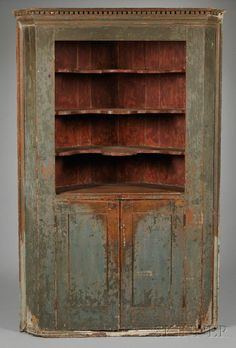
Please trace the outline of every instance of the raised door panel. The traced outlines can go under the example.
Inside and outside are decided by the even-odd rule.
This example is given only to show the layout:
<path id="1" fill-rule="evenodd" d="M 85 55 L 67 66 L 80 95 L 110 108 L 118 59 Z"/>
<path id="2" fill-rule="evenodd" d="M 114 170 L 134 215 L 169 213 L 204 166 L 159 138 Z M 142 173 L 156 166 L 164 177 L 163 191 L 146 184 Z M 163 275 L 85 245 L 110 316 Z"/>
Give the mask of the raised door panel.
<path id="1" fill-rule="evenodd" d="M 118 234 L 119 230 L 118 207 L 117 203 L 98 202 L 80 203 L 79 204 L 65 205 L 60 206 L 56 217 L 57 221 L 57 265 L 56 269 L 57 279 L 57 323 L 58 329 L 75 330 L 116 330 L 118 327 L 118 294 L 119 287 L 118 278 L 118 244 L 119 238 Z"/>
<path id="2" fill-rule="evenodd" d="M 174 325 L 183 326 L 184 322 L 184 248 L 183 213 L 182 202 L 178 201 L 158 200 L 160 201 L 149 200 L 151 201 L 129 201 L 122 203 L 121 218 L 122 223 L 121 228 L 122 233 L 121 282 L 121 329 L 135 329 L 168 328 Z"/>

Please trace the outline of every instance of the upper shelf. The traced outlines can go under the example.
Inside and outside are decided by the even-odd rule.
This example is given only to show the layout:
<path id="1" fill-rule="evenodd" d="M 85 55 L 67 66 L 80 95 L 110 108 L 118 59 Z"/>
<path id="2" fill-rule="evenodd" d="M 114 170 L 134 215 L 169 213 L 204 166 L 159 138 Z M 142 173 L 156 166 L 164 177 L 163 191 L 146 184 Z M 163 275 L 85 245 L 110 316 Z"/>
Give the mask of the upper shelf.
<path id="1" fill-rule="evenodd" d="M 100 154 L 110 156 L 130 156 L 140 154 L 157 154 L 180 155 L 184 155 L 184 148 L 169 148 L 159 147 L 137 146 L 109 146 L 93 145 L 91 146 L 80 146 L 64 147 L 56 148 L 56 156 L 69 156 L 79 154 Z"/>
<path id="2" fill-rule="evenodd" d="M 165 108 L 159 109 L 147 109 L 149 108 L 144 109 L 122 108 L 103 108 L 99 109 L 95 108 L 97 109 L 59 109 L 55 111 L 56 116 L 57 115 L 68 115 L 89 114 L 111 114 L 111 115 L 115 114 L 119 115 L 140 114 L 183 114 L 185 113 L 185 109 L 181 108 L 169 109 L 163 109 Z"/>
<path id="3" fill-rule="evenodd" d="M 184 68 L 180 69 L 176 69 L 170 70 L 171 69 L 166 70 L 160 69 L 118 69 L 120 68 L 114 69 L 74 69 L 72 68 L 68 69 L 64 68 L 62 69 L 56 69 L 55 72 L 57 73 L 86 74 L 117 74 L 121 73 L 128 74 L 166 74 L 171 73 L 169 74 L 176 73 L 185 73 L 185 69 Z"/>

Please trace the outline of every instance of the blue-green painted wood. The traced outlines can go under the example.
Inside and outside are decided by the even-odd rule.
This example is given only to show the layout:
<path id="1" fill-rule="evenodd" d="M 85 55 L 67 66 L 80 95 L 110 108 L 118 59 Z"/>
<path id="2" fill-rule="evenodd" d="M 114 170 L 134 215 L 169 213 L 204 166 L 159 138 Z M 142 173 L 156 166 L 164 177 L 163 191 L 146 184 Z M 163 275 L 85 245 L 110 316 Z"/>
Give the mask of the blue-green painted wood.
<path id="1" fill-rule="evenodd" d="M 70 285 L 71 289 L 70 297 L 74 297 L 75 302 L 81 306 L 103 306 L 107 305 L 108 293 L 107 275 L 108 269 L 108 260 L 107 253 L 108 249 L 107 240 L 108 242 L 106 215 L 91 213 L 80 214 L 72 214 L 68 215 L 69 251 Z"/>
<path id="2" fill-rule="evenodd" d="M 30 330 L 36 333 L 70 330 L 119 330 L 119 300 L 121 305 L 121 329 L 182 327 L 190 332 L 212 325 L 212 317 L 216 311 L 216 303 L 212 311 L 212 295 L 216 290 L 216 281 L 213 277 L 213 246 L 217 237 L 213 235 L 213 225 L 217 223 L 216 183 L 213 178 L 216 173 L 215 159 L 218 155 L 213 124 L 220 114 L 215 108 L 219 103 L 215 83 L 219 61 L 215 57 L 217 49 L 215 39 L 218 18 L 207 23 L 206 17 L 201 25 L 196 16 L 195 22 L 200 26 L 194 26 L 191 19 L 178 18 L 178 23 L 171 26 L 153 21 L 140 26 L 137 18 L 130 27 L 127 20 L 113 25 L 111 20 L 104 25 L 103 21 L 73 21 L 68 25 L 68 19 L 51 22 L 37 20 L 36 28 L 33 24 L 34 19 L 20 19 L 21 24 L 24 79 L 22 99 L 24 103 L 19 130 L 24 129 L 24 155 L 20 157 L 25 164 L 21 174 L 21 206 L 22 212 L 20 232 L 21 251 L 25 252 L 21 270 L 26 288 L 26 308 L 21 308 L 24 313 L 22 327 Z M 119 245 L 119 233 L 118 202 L 69 202 L 59 205 L 55 201 L 54 154 L 54 32 L 56 37 L 72 40 L 134 39 L 145 40 L 187 40 L 187 63 L 186 166 L 185 219 L 183 219 L 183 204 L 170 202 L 122 202 L 120 235 L 123 244 Z M 121 271 L 121 299 L 119 295 L 119 246 L 122 254 Z M 94 280 L 101 291 L 96 293 L 93 288 L 88 291 L 89 299 L 85 295 Z M 96 250 L 96 265 L 94 255 L 86 255 L 86 248 Z M 88 261 L 84 273 L 80 266 L 86 256 Z M 163 275 L 163 282 L 158 290 L 159 272 Z M 149 233 L 143 233 L 145 226 L 152 226 Z M 96 241 L 92 233 L 96 224 Z M 107 287 L 103 286 L 106 272 Z M 152 251 L 147 257 L 147 249 Z M 153 255 L 157 247 L 158 254 Z M 104 305 L 106 299 L 108 306 Z"/>
<path id="3" fill-rule="evenodd" d="M 170 289 L 171 275 L 171 260 L 172 246 L 171 215 L 164 215 L 161 213 L 150 211 L 150 212 L 133 215 L 134 232 L 133 239 L 133 301 L 133 305 L 145 306 L 162 305 L 163 303 L 167 303 Z"/>
<path id="4" fill-rule="evenodd" d="M 186 287 L 184 300 L 186 307 L 186 324 L 196 329 L 201 327 L 201 288 L 202 266 L 202 244 L 203 222 L 203 151 L 206 151 L 203 147 L 204 111 L 204 74 L 205 52 L 205 28 L 188 28 L 187 51 L 187 79 L 186 90 L 187 94 L 186 117 L 186 220 L 185 233 L 186 237 L 185 246 L 185 283 Z"/>
<path id="5" fill-rule="evenodd" d="M 176 240 L 176 235 L 183 226 L 179 224 L 183 221 L 183 214 L 182 203 L 165 200 L 145 201 L 131 201 L 123 202 L 121 206 L 122 236 L 121 279 L 121 328 L 126 329 L 136 328 L 137 329 L 169 327 L 172 323 L 171 312 L 175 312 L 175 325 L 180 326 L 183 324 L 182 317 L 182 312 L 180 306 L 183 295 L 182 278 L 178 278 L 172 275 L 176 272 L 183 275 L 183 257 L 180 258 L 181 262 L 175 265 L 173 262 L 173 254 L 176 260 L 176 253 L 180 252 L 179 247 L 184 242 L 179 240 L 184 236 L 181 234 L 177 236 L 178 243 Z M 182 292 L 177 294 L 177 303 L 172 293 L 177 287 Z M 173 278 L 175 287 L 173 290 Z"/>
<path id="6" fill-rule="evenodd" d="M 58 234 L 57 237 L 57 294 L 58 298 L 57 309 L 57 325 L 58 329 L 80 330 L 117 330 L 119 321 L 119 280 L 118 260 L 119 222 L 119 218 L 118 203 L 96 202 L 82 202 L 75 204 L 62 204 L 57 207 Z"/>
<path id="7" fill-rule="evenodd" d="M 56 40 L 150 40 L 163 41 L 167 40 L 174 41 L 181 41 L 186 39 L 186 29 L 184 26 L 175 24 L 169 24 L 168 26 L 164 26 L 159 23 L 155 22 L 151 23 L 145 22 L 141 23 L 143 24 L 133 23 L 129 21 L 121 21 L 114 26 L 115 27 L 111 26 L 111 22 L 105 23 L 102 25 L 98 26 L 96 22 L 91 22 L 85 26 L 83 22 L 79 22 L 76 26 L 64 27 L 57 27 L 55 31 L 55 36 Z"/>
<path id="8" fill-rule="evenodd" d="M 204 87 L 204 95 L 205 99 L 204 104 L 204 120 L 203 143 L 204 152 L 203 153 L 203 192 L 204 196 L 203 203 L 203 237 L 202 241 L 203 245 L 202 256 L 202 282 L 201 319 L 202 325 L 206 327 L 215 324 L 213 318 L 213 300 L 212 296 L 213 292 L 213 282 L 217 283 L 217 279 L 213 280 L 213 276 L 214 268 L 213 264 L 214 254 L 214 231 L 213 227 L 215 214 L 214 207 L 214 158 L 215 130 L 214 126 L 215 122 L 216 89 L 215 85 L 216 77 L 216 30 L 213 28 L 207 28 L 205 32 L 205 65 L 204 74 L 205 78 Z"/>
<path id="9" fill-rule="evenodd" d="M 36 113 L 35 113 L 37 149 L 36 148 L 38 178 L 37 179 L 37 208 L 38 230 L 38 250 L 35 251 L 38 253 L 38 285 L 39 297 L 38 301 L 39 311 L 37 321 L 37 325 L 42 329 L 51 329 L 55 328 L 55 241 L 55 229 L 54 206 L 55 187 L 54 164 L 55 163 L 54 126 L 54 33 L 53 29 L 44 27 L 36 26 Z"/>
<path id="10" fill-rule="evenodd" d="M 168 322 L 167 327 L 187 327 L 186 316 L 186 311 L 185 294 L 186 290 L 185 275 L 185 252 L 184 254 L 185 246 L 185 242 L 186 238 L 184 226 L 184 201 L 176 201 L 174 208 L 174 214 L 172 217 L 172 257 L 171 261 L 172 265 L 171 282 L 171 288 L 169 306 L 167 310 L 168 314 Z"/>
<path id="11" fill-rule="evenodd" d="M 23 139 L 18 140 L 22 143 L 23 148 L 21 149 L 23 154 L 21 160 L 25 162 L 19 164 L 23 167 L 24 175 L 23 185 L 26 194 L 22 194 L 24 201 L 24 209 L 22 209 L 20 221 L 22 221 L 22 226 L 24 230 L 21 232 L 20 239 L 21 246 L 25 245 L 22 250 L 25 259 L 21 269 L 21 281 L 26 283 L 21 285 L 24 290 L 24 295 L 22 292 L 22 305 L 27 307 L 21 309 L 25 311 L 23 321 L 21 324 L 22 330 L 26 327 L 28 322 L 30 326 L 32 316 L 38 317 L 38 251 L 37 206 L 37 198 L 36 194 L 37 188 L 37 161 L 34 150 L 36 146 L 35 102 L 35 62 L 35 27 L 24 27 L 22 32 L 23 56 L 23 71 L 25 75 L 23 86 L 25 95 L 23 104 L 24 116 L 21 126 L 25 135 Z"/>

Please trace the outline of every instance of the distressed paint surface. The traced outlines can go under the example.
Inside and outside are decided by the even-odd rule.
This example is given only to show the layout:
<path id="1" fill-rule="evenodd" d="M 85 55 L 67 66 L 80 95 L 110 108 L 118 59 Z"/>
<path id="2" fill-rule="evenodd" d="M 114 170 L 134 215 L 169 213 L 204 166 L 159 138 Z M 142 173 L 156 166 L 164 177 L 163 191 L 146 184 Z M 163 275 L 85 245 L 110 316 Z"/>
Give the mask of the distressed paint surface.
<path id="1" fill-rule="evenodd" d="M 106 216 L 99 214 L 80 213 L 80 214 L 68 214 L 69 251 L 70 257 L 69 261 L 71 289 L 71 296 L 79 306 L 102 306 L 106 305 L 107 294 L 108 290 L 107 285 L 108 262 L 107 253 L 108 248 L 107 239 L 107 233 L 108 227 L 106 221 Z"/>
<path id="2" fill-rule="evenodd" d="M 171 215 L 166 216 L 157 211 L 157 212 L 150 211 L 148 214 L 138 213 L 133 216 L 134 231 L 133 242 L 133 285 L 132 283 L 133 291 L 132 306 L 142 306 L 146 307 L 166 303 L 168 299 L 168 294 L 170 289 L 171 275 L 171 267 L 170 267 L 172 248 L 171 221 Z"/>
<path id="3" fill-rule="evenodd" d="M 205 46 L 205 32 L 204 28 L 188 28 L 187 53 L 187 102 L 186 135 L 186 220 L 185 233 L 186 237 L 185 244 L 185 276 L 186 290 L 185 294 L 186 316 L 186 322 L 193 327 L 201 327 L 201 287 L 202 265 L 202 222 L 203 200 L 202 191 L 203 169 L 203 140 L 204 118 L 204 68 Z"/>
<path id="4" fill-rule="evenodd" d="M 168 14 L 161 21 L 149 14 L 141 25 L 139 14 L 127 13 L 125 20 L 118 16 L 115 23 L 106 15 L 103 20 L 101 13 L 99 21 L 92 15 L 88 21 L 74 18 L 44 15 L 18 16 L 19 30 L 18 90 L 19 129 L 19 178 L 21 277 L 22 308 L 21 312 L 21 329 L 41 336 L 88 336 L 185 334 L 205 331 L 216 325 L 217 305 L 216 301 L 218 265 L 212 263 L 217 261 L 218 187 L 219 140 L 220 48 L 220 22 L 223 14 L 176 15 Z M 137 222 L 130 221 L 130 214 L 125 212 L 125 206 L 135 206 L 135 201 L 121 203 L 121 215 L 119 220 L 119 202 L 114 200 L 114 195 L 106 195 L 112 202 L 102 203 L 101 195 L 91 194 L 91 200 L 83 205 L 80 201 L 90 196 L 81 194 L 77 198 L 71 197 L 65 202 L 65 197 L 55 198 L 54 127 L 54 38 L 66 40 L 172 40 L 187 41 L 187 77 L 186 182 L 185 203 L 172 194 L 173 201 L 169 204 L 162 206 L 163 193 L 153 195 L 149 194 L 150 201 L 142 205 L 142 197 L 137 196 L 142 210 L 141 217 L 136 214 Z M 82 269 L 74 265 L 82 263 L 85 248 L 96 250 L 97 264 L 89 254 L 90 269 L 98 270 L 102 277 L 91 277 L 91 272 L 80 282 Z M 169 278 L 158 288 L 158 266 L 168 263 L 162 270 L 165 280 L 171 272 L 171 291 L 166 294 L 163 289 L 170 286 Z M 156 250 L 155 245 L 162 248 L 159 254 L 145 258 L 139 245 L 139 239 L 146 250 Z M 91 289 L 89 299 L 85 297 L 83 289 L 90 287 L 94 279 L 102 291 L 97 294 Z M 106 299 L 111 304 L 108 310 L 104 304 L 106 291 L 104 286 L 105 272 L 108 276 L 110 298 Z M 148 239 L 143 232 L 145 225 L 153 225 Z M 129 287 L 121 286 L 121 299 L 119 292 L 119 274 Z M 119 267 L 119 232 L 121 240 L 121 271 Z M 129 220 L 128 230 L 118 228 L 120 222 L 125 224 Z M 68 280 L 73 284 L 73 296 L 69 295 Z M 127 275 L 132 273 L 132 267 L 137 270 L 135 276 L 129 279 Z M 154 326 L 155 330 L 141 330 L 146 322 L 148 329 Z M 116 199 L 136 198 L 127 194 L 126 198 L 116 195 Z M 121 328 L 134 330 L 110 332 Z M 120 300 L 123 307 L 120 314 L 118 304 Z M 92 235 L 96 224 L 96 241 Z M 134 292 L 132 297 L 130 291 L 132 283 Z M 93 310 L 97 302 L 100 310 Z M 87 309 L 81 311 L 81 302 Z M 72 250 L 69 259 L 67 250 Z M 168 302 L 168 307 L 159 304 Z M 150 292 L 149 298 L 143 295 Z M 165 200 L 170 202 L 166 193 Z M 73 247 L 68 249 L 68 242 Z M 155 276 L 150 282 L 150 275 Z M 131 234 L 137 238 L 130 239 Z M 171 260 L 168 264 L 171 249 Z M 86 239 L 86 231 L 90 237 Z M 105 243 L 105 233 L 108 237 Z M 81 248 L 82 253 L 76 253 Z M 154 285 L 155 291 L 150 288 Z"/>
<path id="5" fill-rule="evenodd" d="M 56 218 L 57 224 L 57 329 L 64 329 L 74 330 L 78 329 L 85 330 L 91 329 L 96 330 L 118 330 L 119 305 L 118 301 L 119 297 L 119 283 L 118 279 L 119 273 L 118 265 L 119 249 L 119 218 L 118 203 L 112 202 L 92 202 L 58 205 Z"/>
<path id="6" fill-rule="evenodd" d="M 55 35 L 56 40 L 107 40 L 150 40 L 165 41 L 167 40 L 174 41 L 178 40 L 183 42 L 186 38 L 186 30 L 182 25 L 178 25 L 174 24 L 168 26 L 163 26 L 158 23 L 152 23 L 148 22 L 141 24 L 138 26 L 126 21 L 121 21 L 112 26 L 112 21 L 103 22 L 102 26 L 97 23 L 89 23 L 85 28 L 81 22 L 77 22 L 76 26 L 65 27 L 67 26 L 56 28 Z"/>
<path id="7" fill-rule="evenodd" d="M 54 208 L 53 203 L 55 192 L 54 185 L 51 184 L 55 181 L 54 172 L 54 125 L 54 80 L 53 76 L 54 68 L 54 31 L 48 28 L 38 27 L 36 29 L 36 110 L 35 119 L 37 131 L 36 136 L 37 146 L 35 155 L 37 160 L 37 189 L 35 193 L 37 197 L 37 209 L 38 243 L 37 250 L 38 256 L 38 270 L 37 274 L 38 286 L 38 317 L 39 327 L 49 329 L 53 329 L 55 326 L 54 308 L 55 304 L 55 281 L 54 277 L 55 251 L 55 229 Z"/>
<path id="8" fill-rule="evenodd" d="M 23 140 L 24 148 L 24 166 L 25 178 L 24 182 L 25 198 L 25 210 L 23 216 L 23 209 L 21 219 L 23 219 L 25 215 L 25 237 L 21 233 L 20 243 L 25 244 L 24 251 L 26 256 L 25 261 L 25 268 L 22 272 L 21 282 L 25 282 L 25 294 L 21 294 L 25 297 L 25 307 L 21 311 L 25 311 L 23 321 L 20 328 L 24 329 L 28 322 L 31 322 L 31 315 L 38 316 L 38 281 L 37 277 L 38 273 L 38 256 L 37 252 L 38 248 L 37 210 L 37 199 L 36 195 L 37 187 L 37 162 L 35 154 L 32 150 L 36 148 L 36 130 L 35 115 L 36 111 L 35 100 L 35 88 L 36 84 L 35 77 L 35 66 L 36 62 L 35 57 L 35 29 L 32 27 L 24 27 L 22 35 L 23 45 L 23 62 L 24 84 L 25 95 L 24 102 L 24 109 L 25 115 L 22 127 L 25 133 L 25 136 Z M 29 312 L 26 308 L 30 309 L 30 317 Z M 24 196 L 23 191 L 21 196 Z M 28 68 L 28 73 L 26 73 Z"/>
<path id="9" fill-rule="evenodd" d="M 203 245 L 202 256 L 202 284 L 201 317 L 202 325 L 209 326 L 213 321 L 213 300 L 212 296 L 213 292 L 213 277 L 214 267 L 213 262 L 214 242 L 214 231 L 213 227 L 214 211 L 214 144 L 216 140 L 214 134 L 215 112 L 215 98 L 216 94 L 215 90 L 216 72 L 216 31 L 212 28 L 208 28 L 205 33 L 205 69 L 204 73 L 205 77 L 204 94 L 204 123 L 203 146 L 204 150 L 203 157 L 203 188 L 204 192 L 203 207 L 204 214 L 203 219 L 203 236 L 202 241 Z"/>
<path id="10" fill-rule="evenodd" d="M 180 301 L 179 297 L 183 298 L 183 292 L 172 296 L 172 292 L 179 288 L 183 291 L 182 282 L 182 278 L 177 279 L 174 275 L 174 282 L 175 288 L 172 287 L 172 278 L 176 271 L 180 273 L 183 272 L 183 256 L 181 259 L 182 263 L 173 264 L 173 255 L 176 256 L 175 248 L 178 247 L 179 240 L 177 225 L 178 220 L 183 222 L 183 210 L 175 210 L 175 206 L 181 205 L 181 203 L 166 200 L 160 201 L 128 201 L 121 204 L 121 237 L 123 247 L 121 251 L 121 329 L 129 329 L 133 328 L 140 329 L 168 327 L 172 325 L 171 315 L 172 311 L 175 313 L 175 325 L 180 327 L 183 323 L 181 318 L 182 312 L 179 305 Z M 183 225 L 178 227 L 181 231 Z"/>

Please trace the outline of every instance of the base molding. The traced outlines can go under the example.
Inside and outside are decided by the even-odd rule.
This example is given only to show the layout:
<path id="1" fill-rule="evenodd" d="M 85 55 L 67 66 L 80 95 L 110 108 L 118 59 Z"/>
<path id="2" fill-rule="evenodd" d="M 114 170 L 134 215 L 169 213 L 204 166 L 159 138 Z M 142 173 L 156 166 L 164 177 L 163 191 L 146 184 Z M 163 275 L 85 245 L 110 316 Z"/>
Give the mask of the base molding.
<path id="1" fill-rule="evenodd" d="M 212 330 L 217 329 L 217 325 L 213 325 L 197 329 L 198 328 L 184 327 L 163 328 L 151 329 L 124 330 L 118 331 L 88 331 L 84 330 L 80 331 L 73 331 L 65 330 L 67 331 L 39 330 L 40 329 L 35 330 L 31 327 L 32 328 L 25 328 L 23 331 L 36 336 L 52 338 L 70 338 L 101 337 L 121 337 L 130 336 L 128 337 L 137 336 L 141 337 L 150 336 L 179 336 L 197 334 L 202 334 Z"/>

